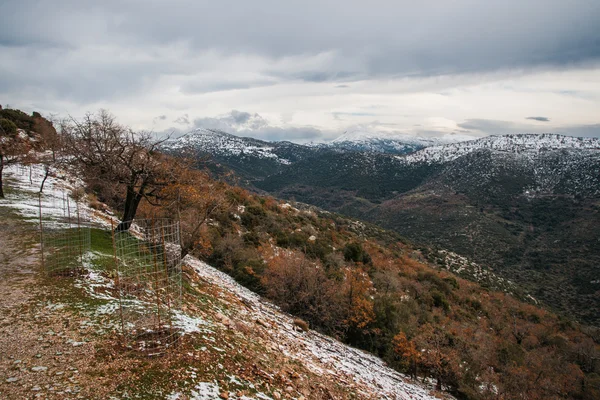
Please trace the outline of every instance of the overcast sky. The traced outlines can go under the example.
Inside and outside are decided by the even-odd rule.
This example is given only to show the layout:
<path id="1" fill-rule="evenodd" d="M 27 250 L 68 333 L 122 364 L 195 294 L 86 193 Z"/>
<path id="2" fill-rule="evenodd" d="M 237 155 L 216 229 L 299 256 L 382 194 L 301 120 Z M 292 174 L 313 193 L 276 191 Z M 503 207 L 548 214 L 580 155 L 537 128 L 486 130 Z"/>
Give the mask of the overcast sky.
<path id="1" fill-rule="evenodd" d="M 186 132 L 196 127 L 208 127 L 271 140 L 315 141 L 331 139 L 347 130 L 443 137 L 464 137 L 506 133 L 551 132 L 600 137 L 600 0 L 549 0 L 361 1 L 227 0 L 51 1 L 5 0 L 0 3 L 0 104 L 31 111 L 76 116 L 105 107 L 133 129 Z"/>

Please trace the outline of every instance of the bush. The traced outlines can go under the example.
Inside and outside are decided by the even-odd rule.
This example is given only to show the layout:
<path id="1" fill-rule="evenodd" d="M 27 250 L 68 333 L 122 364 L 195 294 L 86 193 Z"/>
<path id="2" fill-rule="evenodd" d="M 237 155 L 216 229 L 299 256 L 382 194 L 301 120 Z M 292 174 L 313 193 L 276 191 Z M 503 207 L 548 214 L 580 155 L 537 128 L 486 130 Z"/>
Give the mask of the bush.
<path id="1" fill-rule="evenodd" d="M 357 242 L 347 243 L 343 250 L 344 258 L 347 261 L 360 262 L 364 264 L 370 264 L 372 260 L 369 254 L 363 249 L 361 244 Z"/>
<path id="2" fill-rule="evenodd" d="M 295 326 L 296 326 L 303 330 L 302 331 L 306 332 L 309 331 L 309 324 L 305 321 L 299 318 L 295 318 L 293 322 Z"/>
<path id="3" fill-rule="evenodd" d="M 13 109 L 4 109 L 0 111 L 0 118 L 6 119 L 14 123 L 18 128 L 23 129 L 27 131 L 33 131 L 35 122 L 33 118 L 27 114 L 19 110 Z"/>
<path id="4" fill-rule="evenodd" d="M 4 133 L 0 132 L 1 134 L 9 136 L 13 136 L 16 135 L 18 129 L 17 125 L 10 120 L 4 118 L 0 118 L 0 128 L 3 132 Z"/>
<path id="5" fill-rule="evenodd" d="M 432 291 L 431 294 L 433 301 L 434 306 L 440 308 L 445 309 L 443 310 L 447 311 L 451 308 L 447 300 L 443 294 L 437 291 Z"/>

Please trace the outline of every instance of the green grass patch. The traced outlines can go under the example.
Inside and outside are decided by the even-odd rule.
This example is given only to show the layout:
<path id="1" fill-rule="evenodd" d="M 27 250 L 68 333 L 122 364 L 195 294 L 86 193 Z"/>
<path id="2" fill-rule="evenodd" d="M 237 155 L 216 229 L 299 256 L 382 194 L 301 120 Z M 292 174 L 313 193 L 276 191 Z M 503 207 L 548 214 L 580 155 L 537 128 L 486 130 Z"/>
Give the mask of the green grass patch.
<path id="1" fill-rule="evenodd" d="M 113 248 L 112 235 L 111 231 L 97 228 L 91 228 L 90 231 L 91 247 L 91 251 L 103 254 L 110 256 L 113 256 Z"/>

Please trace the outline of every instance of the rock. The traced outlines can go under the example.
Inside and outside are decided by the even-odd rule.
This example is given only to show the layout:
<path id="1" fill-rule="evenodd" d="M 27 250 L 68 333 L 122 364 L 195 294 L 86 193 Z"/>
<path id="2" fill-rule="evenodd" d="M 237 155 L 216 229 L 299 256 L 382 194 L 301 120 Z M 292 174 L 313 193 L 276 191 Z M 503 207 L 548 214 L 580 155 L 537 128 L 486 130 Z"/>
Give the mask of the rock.
<path id="1" fill-rule="evenodd" d="M 279 391 L 275 391 L 273 394 L 274 399 L 278 400 L 282 399 L 280 398 L 282 397 L 280 392 Z"/>
<path id="2" fill-rule="evenodd" d="M 294 390 L 295 389 L 291 386 L 287 386 L 285 390 L 288 393 L 292 393 Z"/>
<path id="3" fill-rule="evenodd" d="M 222 313 L 217 312 L 215 315 L 215 319 L 217 319 L 217 320 L 221 321 L 226 318 Z"/>
<path id="4" fill-rule="evenodd" d="M 264 321 L 258 318 L 254 321 L 258 324 L 266 328 L 270 328 L 270 326 Z"/>
<path id="5" fill-rule="evenodd" d="M 223 399 L 229 399 L 229 393 L 225 391 L 224 391 L 220 393 L 220 398 Z"/>
<path id="6" fill-rule="evenodd" d="M 33 367 L 32 366 L 31 371 L 35 372 L 39 372 L 46 371 L 48 368 L 44 366 L 35 366 L 37 367 Z"/>
<path id="7" fill-rule="evenodd" d="M 30 390 L 35 391 L 40 391 L 41 389 L 41 387 L 39 386 L 35 386 Z"/>
<path id="8" fill-rule="evenodd" d="M 12 383 L 15 382 L 19 380 L 19 378 L 15 377 L 10 377 L 6 379 L 7 384 L 8 383 Z"/>

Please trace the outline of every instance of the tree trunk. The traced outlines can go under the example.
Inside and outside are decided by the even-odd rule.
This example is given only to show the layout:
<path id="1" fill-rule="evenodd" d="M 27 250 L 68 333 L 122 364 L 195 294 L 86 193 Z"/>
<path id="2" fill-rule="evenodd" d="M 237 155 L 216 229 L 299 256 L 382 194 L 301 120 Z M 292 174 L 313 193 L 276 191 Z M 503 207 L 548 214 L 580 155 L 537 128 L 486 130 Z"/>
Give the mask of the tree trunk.
<path id="1" fill-rule="evenodd" d="M 414 359 L 413 359 L 411 364 L 411 374 L 414 380 L 417 381 L 418 379 L 418 370 L 417 361 Z"/>
<path id="2" fill-rule="evenodd" d="M 117 227 L 115 231 L 120 232 L 127 231 L 130 227 L 135 216 L 139 205 L 143 197 L 144 189 L 143 185 L 139 192 L 136 192 L 134 188 L 130 187 L 127 188 L 127 193 L 124 211 L 121 221 Z"/>
<path id="3" fill-rule="evenodd" d="M 4 197 L 3 186 L 3 178 L 2 180 L 3 175 L 4 161 L 4 157 L 1 153 L 0 155 L 0 197 L 2 200 L 5 196 Z"/>
<path id="4" fill-rule="evenodd" d="M 41 196 L 41 194 L 43 191 L 44 186 L 46 181 L 49 174 L 49 167 L 47 166 L 45 167 L 45 171 L 44 178 L 42 180 L 40 187 L 40 188 L 39 192 Z"/>

